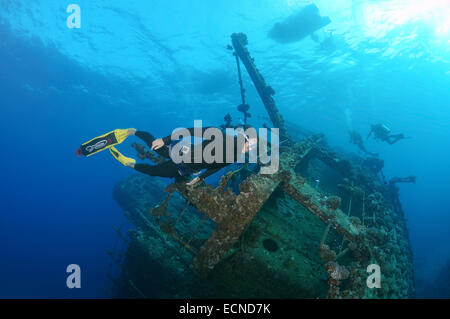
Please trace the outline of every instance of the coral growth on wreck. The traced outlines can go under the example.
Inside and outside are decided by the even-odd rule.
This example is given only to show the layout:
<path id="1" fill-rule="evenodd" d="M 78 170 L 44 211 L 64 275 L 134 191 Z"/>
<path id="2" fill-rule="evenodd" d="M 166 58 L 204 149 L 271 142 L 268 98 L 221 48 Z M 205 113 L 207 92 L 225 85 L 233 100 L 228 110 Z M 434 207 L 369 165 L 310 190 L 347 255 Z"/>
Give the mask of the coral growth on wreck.
<path id="1" fill-rule="evenodd" d="M 230 172 L 223 177 L 218 186 L 203 185 L 190 189 L 175 184 L 165 189 L 170 193 L 164 196 L 164 185 L 144 176 L 131 177 L 115 187 L 115 197 L 127 213 L 126 215 L 138 228 L 130 237 L 130 247 L 123 263 L 121 278 L 115 280 L 119 296 L 153 296 L 152 286 L 159 286 L 158 296 L 172 297 L 181 296 L 285 297 L 372 298 L 405 298 L 414 295 L 412 265 L 408 235 L 401 209 L 394 193 L 374 177 L 350 163 L 344 164 L 320 145 L 320 152 L 314 148 L 317 143 L 313 138 L 293 148 L 300 156 L 296 161 L 293 153 L 283 153 L 281 172 L 277 175 L 266 177 L 255 174 L 240 183 L 240 195 L 230 192 L 229 180 L 237 173 Z M 308 157 L 303 154 L 314 154 L 342 173 L 352 177 L 354 193 L 344 190 L 336 196 L 309 184 L 311 170 L 300 176 L 290 169 Z M 379 264 L 383 272 L 382 289 L 369 290 L 364 282 L 367 277 L 366 266 L 372 263 Z M 147 283 L 146 275 L 147 261 L 169 275 L 158 277 L 157 282 Z M 198 268 L 209 273 L 205 280 L 197 280 Z M 352 197 L 352 215 L 346 211 Z M 234 282 L 232 286 L 223 287 L 223 282 Z M 349 183 L 337 180 L 336 185 Z M 340 209 L 345 200 L 345 212 Z M 326 185 L 321 186 L 325 189 L 331 189 Z"/>
<path id="2" fill-rule="evenodd" d="M 340 207 L 341 203 L 341 198 L 337 196 L 330 196 L 326 201 L 325 203 L 328 210 L 334 211 L 338 209 Z"/>
<path id="3" fill-rule="evenodd" d="M 247 49 L 247 37 L 243 34 L 232 34 L 232 46 L 236 59 L 241 59 L 252 79 L 273 124 L 280 129 L 280 137 L 286 141 L 280 149 L 279 169 L 276 173 L 266 175 L 256 172 L 239 173 L 241 169 L 225 174 L 217 186 L 201 183 L 191 188 L 181 181 L 165 187 L 159 180 L 141 176 L 128 177 L 114 188 L 114 196 L 136 228 L 129 232 L 128 248 L 124 258 L 116 258 L 114 252 L 109 253 L 121 269 L 120 278 L 110 276 L 115 286 L 115 297 L 158 297 L 163 298 L 202 297 L 371 298 L 406 298 L 414 296 L 414 278 L 411 249 L 403 211 L 399 200 L 396 182 L 411 181 L 415 179 L 397 179 L 386 185 L 378 176 L 384 162 L 377 159 L 366 159 L 332 150 L 322 134 L 308 134 L 299 142 L 291 139 L 273 98 L 273 91 L 261 75 Z M 366 269 L 369 264 L 378 264 L 383 272 L 381 289 L 369 289 L 365 283 Z M 134 144 L 139 156 L 156 162 L 160 159 L 142 146 Z M 238 192 L 234 192 L 229 186 L 238 180 Z"/>

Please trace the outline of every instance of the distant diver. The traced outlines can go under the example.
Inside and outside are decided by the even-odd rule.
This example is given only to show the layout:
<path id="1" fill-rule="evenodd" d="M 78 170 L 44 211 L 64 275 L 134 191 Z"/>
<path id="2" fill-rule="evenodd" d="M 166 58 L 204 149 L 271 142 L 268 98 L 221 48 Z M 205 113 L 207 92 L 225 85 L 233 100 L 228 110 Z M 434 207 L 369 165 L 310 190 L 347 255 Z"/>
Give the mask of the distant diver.
<path id="1" fill-rule="evenodd" d="M 195 146 L 187 141 L 179 140 L 172 141 L 172 135 L 156 139 L 150 133 L 131 128 L 127 129 L 118 129 L 93 139 L 83 144 L 76 152 L 77 156 L 89 156 L 103 150 L 108 149 L 115 159 L 125 166 L 133 168 L 137 171 L 152 176 L 156 176 L 168 178 L 174 178 L 177 180 L 186 180 L 188 185 L 193 185 L 218 171 L 226 166 L 239 161 L 242 156 L 248 156 L 255 153 L 258 140 L 249 136 L 245 133 L 244 128 L 237 130 L 237 135 L 230 139 L 226 134 L 223 134 L 223 158 L 216 162 L 208 163 L 202 158 L 201 162 L 197 163 L 194 159 Z M 123 155 L 113 146 L 121 143 L 130 135 L 135 135 L 141 139 L 154 151 L 165 160 L 158 164 L 153 165 L 145 164 L 138 164 L 135 159 Z M 192 159 L 186 163 L 174 163 L 174 152 L 179 152 L 179 156 L 182 155 Z M 226 152 L 227 142 L 233 143 L 233 148 L 232 161 Z M 209 140 L 204 140 L 200 143 L 202 152 L 207 146 L 215 140 L 210 138 Z M 188 131 L 191 137 L 195 137 L 196 129 L 191 127 Z M 201 129 L 203 137 L 204 131 L 212 127 L 206 127 Z M 243 138 L 244 143 L 239 143 L 239 140 Z M 243 136 L 238 139 L 238 135 Z M 192 180 L 188 181 L 191 176 Z"/>
<path id="2" fill-rule="evenodd" d="M 367 139 L 373 134 L 375 139 L 378 139 L 391 145 L 394 144 L 399 141 L 406 138 L 404 134 L 403 133 L 395 134 L 391 134 L 391 130 L 385 125 L 381 124 L 373 124 L 375 125 L 371 125 L 371 129 L 367 137 Z"/>
<path id="3" fill-rule="evenodd" d="M 369 152 L 365 147 L 363 141 L 363 139 L 359 132 L 358 132 L 354 130 L 350 130 L 349 132 L 350 138 L 350 143 L 355 144 L 360 150 L 366 154 L 373 156 L 377 156 L 377 154 Z"/>
<path id="4" fill-rule="evenodd" d="M 314 34 L 314 32 L 328 25 L 331 21 L 329 17 L 320 17 L 319 10 L 315 4 L 311 4 L 304 7 L 298 12 L 290 16 L 282 22 L 277 23 L 269 30 L 268 36 L 272 39 L 280 43 L 287 43 L 299 41 L 308 36 L 311 36 L 313 40 L 317 41 L 317 38 Z"/>

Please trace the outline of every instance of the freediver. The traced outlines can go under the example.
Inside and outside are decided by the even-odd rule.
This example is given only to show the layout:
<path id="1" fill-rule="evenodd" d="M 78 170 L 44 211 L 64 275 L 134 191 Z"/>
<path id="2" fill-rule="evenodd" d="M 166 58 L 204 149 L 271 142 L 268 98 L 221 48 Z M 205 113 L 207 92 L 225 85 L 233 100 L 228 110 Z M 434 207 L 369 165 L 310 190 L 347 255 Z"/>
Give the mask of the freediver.
<path id="1" fill-rule="evenodd" d="M 175 178 L 176 182 L 182 180 L 187 181 L 186 185 L 193 185 L 218 171 L 226 166 L 239 161 L 244 156 L 250 156 L 250 153 L 255 153 L 258 139 L 247 134 L 243 126 L 232 139 L 227 138 L 227 134 L 221 134 L 222 138 L 223 151 L 222 156 L 218 161 L 208 162 L 202 157 L 198 161 L 197 152 L 193 150 L 196 146 L 182 140 L 172 140 L 172 134 L 163 138 L 156 138 L 148 132 L 137 130 L 133 128 L 127 129 L 118 129 L 95 138 L 81 145 L 75 153 L 79 156 L 89 156 L 108 148 L 113 157 L 123 165 L 134 169 L 139 172 L 152 176 L 156 176 L 168 178 Z M 113 146 L 122 142 L 130 135 L 135 135 L 141 139 L 154 151 L 166 160 L 159 164 L 151 165 L 147 164 L 137 163 L 135 159 L 123 155 Z M 214 138 L 212 139 L 204 139 L 200 144 L 202 153 L 207 148 L 211 149 Z M 190 137 L 202 137 L 206 130 L 214 127 L 201 128 L 201 136 L 194 135 L 199 128 L 193 128 L 187 129 Z M 175 163 L 176 156 L 191 159 L 185 162 Z M 227 143 L 232 143 L 228 148 L 233 151 L 232 157 L 227 152 Z M 190 176 L 194 178 L 189 181 Z"/>
<path id="2" fill-rule="evenodd" d="M 367 139 L 373 134 L 375 139 L 378 139 L 391 145 L 394 144 L 399 141 L 406 138 L 404 134 L 403 133 L 395 134 L 391 134 L 391 130 L 385 125 L 380 123 L 378 124 L 371 125 L 371 129 L 367 137 Z"/>

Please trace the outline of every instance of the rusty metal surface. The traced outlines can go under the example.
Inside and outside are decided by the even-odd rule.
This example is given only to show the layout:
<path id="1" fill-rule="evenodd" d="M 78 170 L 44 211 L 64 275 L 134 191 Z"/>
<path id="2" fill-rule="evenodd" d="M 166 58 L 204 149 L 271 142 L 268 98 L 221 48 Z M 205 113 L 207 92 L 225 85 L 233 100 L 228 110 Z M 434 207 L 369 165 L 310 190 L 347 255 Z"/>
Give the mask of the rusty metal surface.
<path id="1" fill-rule="evenodd" d="M 273 192 L 280 185 L 285 192 L 326 223 L 331 222 L 335 230 L 352 242 L 364 230 L 358 225 L 353 225 L 347 215 L 339 210 L 330 211 L 316 202 L 311 198 L 319 198 L 319 194 L 309 187 L 305 190 L 305 182 L 302 177 L 295 173 L 294 169 L 315 147 L 322 140 L 316 136 L 295 144 L 290 150 L 283 152 L 280 156 L 280 168 L 277 173 L 269 175 L 256 174 L 251 176 L 242 182 L 239 187 L 240 191 L 239 195 L 234 194 L 231 190 L 226 188 L 227 177 L 225 176 L 217 188 L 203 184 L 194 188 L 187 186 L 183 183 L 175 183 L 168 186 L 167 191 L 171 193 L 176 190 L 191 204 L 217 224 L 217 228 L 210 237 L 203 245 L 193 261 L 192 267 L 201 272 L 211 270 L 225 255 L 241 235 L 247 226 L 253 219 Z M 158 209 L 165 211 L 170 195 Z M 321 152 L 321 159 L 325 158 Z M 306 192 L 302 193 L 303 188 Z"/>
<path id="2" fill-rule="evenodd" d="M 234 46 L 235 53 L 241 60 L 246 68 L 253 82 L 273 124 L 276 127 L 280 129 L 280 136 L 282 140 L 287 139 L 290 145 L 290 139 L 289 134 L 285 126 L 284 119 L 276 106 L 275 101 L 272 96 L 275 92 L 265 81 L 263 76 L 262 76 L 254 63 L 254 61 L 246 47 L 248 43 L 246 35 L 242 33 L 235 33 L 231 35 L 233 48 Z"/>
<path id="3" fill-rule="evenodd" d="M 331 222 L 331 224 L 337 232 L 351 241 L 355 240 L 357 236 L 363 232 L 363 229 L 358 225 L 353 225 L 346 214 L 339 210 L 333 211 L 330 212 L 320 207 L 311 200 L 311 195 L 305 195 L 297 188 L 291 183 L 283 183 L 282 187 L 284 191 L 310 211 L 312 213 L 319 218 L 325 223 Z"/>
<path id="4" fill-rule="evenodd" d="M 393 193 L 393 199 L 396 204 L 393 209 L 383 202 L 383 186 L 374 180 L 374 177 L 332 151 L 327 147 L 322 135 L 315 135 L 296 143 L 291 140 L 284 125 L 284 121 L 276 106 L 273 97 L 274 91 L 265 82 L 255 65 L 246 47 L 247 41 L 245 34 L 232 34 L 232 40 L 236 55 L 241 59 L 254 83 L 257 90 L 275 127 L 280 127 L 280 136 L 288 140 L 287 146 L 280 147 L 279 170 L 272 175 L 254 174 L 242 181 L 239 186 L 239 196 L 226 187 L 234 172 L 231 172 L 222 177 L 218 187 L 203 184 L 191 187 L 182 182 L 171 184 L 166 189 L 169 194 L 162 204 L 150 210 L 150 214 L 154 215 L 162 231 L 181 243 L 191 252 L 194 258 L 190 266 L 195 270 L 204 274 L 210 271 L 220 262 L 261 209 L 270 196 L 278 187 L 328 226 L 319 246 L 321 258 L 327 262 L 326 269 L 329 274 L 329 298 L 340 298 L 346 295 L 339 291 L 339 282 L 350 276 L 351 288 L 349 297 L 373 297 L 367 292 L 359 272 L 366 269 L 362 266 L 376 259 L 387 263 L 391 254 L 379 248 L 383 242 L 392 233 L 397 246 L 391 245 L 390 250 L 395 251 L 407 246 L 408 234 L 406 227 L 402 229 L 390 222 L 383 221 L 384 216 L 398 214 L 405 225 L 397 193 Z M 352 217 L 338 209 L 342 199 L 334 195 L 326 196 L 308 183 L 296 170 L 300 166 L 307 166 L 310 159 L 317 159 L 335 170 L 351 184 L 341 184 L 337 186 L 363 201 L 362 223 L 357 217 Z M 187 200 L 186 205 L 175 221 L 175 225 L 190 204 L 204 215 L 200 223 L 187 241 L 178 235 L 174 225 L 161 223 L 162 218 L 169 215 L 168 209 L 169 203 L 175 191 Z M 207 217 L 218 225 L 211 235 L 198 250 L 189 245 L 199 228 Z M 332 251 L 325 241 L 330 227 L 343 237 L 339 252 Z M 349 250 L 354 254 L 355 260 L 351 265 L 351 273 L 335 261 L 345 255 Z M 405 295 L 412 295 L 414 285 L 405 282 L 412 279 L 398 275 L 391 282 L 392 287 L 404 283 L 408 287 Z M 157 163 L 156 158 L 139 145 L 134 145 L 141 158 L 149 158 Z M 367 203 L 372 214 L 369 221 L 365 213 Z M 402 239 L 397 238 L 397 231 L 404 233 Z M 344 249 L 344 241 L 349 243 Z M 365 219 L 370 223 L 365 226 Z M 392 182 L 391 188 L 396 188 Z M 387 229 L 392 229 L 388 234 Z"/>
<path id="5" fill-rule="evenodd" d="M 228 251 L 236 241 L 261 208 L 265 202 L 276 188 L 281 181 L 260 175 L 255 175 L 240 184 L 241 193 L 237 196 L 233 197 L 227 197 L 227 202 L 222 202 L 224 206 L 215 206 L 216 209 L 207 208 L 204 213 L 208 215 L 221 216 L 220 222 L 212 235 L 201 248 L 199 253 L 193 261 L 192 266 L 195 270 L 206 271 L 212 269 Z M 215 199 L 221 196 L 216 194 Z"/>

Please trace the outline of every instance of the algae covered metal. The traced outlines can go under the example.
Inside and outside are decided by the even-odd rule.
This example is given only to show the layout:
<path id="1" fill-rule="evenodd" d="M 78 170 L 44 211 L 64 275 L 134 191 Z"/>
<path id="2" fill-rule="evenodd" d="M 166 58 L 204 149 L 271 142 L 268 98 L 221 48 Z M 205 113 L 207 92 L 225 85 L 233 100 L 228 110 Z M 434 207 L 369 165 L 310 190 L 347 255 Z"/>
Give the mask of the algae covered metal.
<path id="1" fill-rule="evenodd" d="M 114 295 L 121 297 L 177 298 L 186 297 L 264 297 L 311 298 L 405 298 L 414 296 L 412 256 L 407 230 L 395 183 L 385 183 L 378 175 L 377 166 L 358 156 L 336 152 L 328 146 L 323 135 L 313 135 L 299 141 L 292 141 L 272 97 L 274 91 L 266 84 L 246 49 L 247 41 L 244 34 L 232 34 L 234 52 L 243 62 L 253 81 L 275 127 L 280 128 L 280 136 L 288 141 L 280 150 L 280 167 L 276 173 L 264 175 L 245 166 L 226 172 L 216 187 L 202 183 L 194 188 L 182 183 L 164 184 L 159 180 L 146 176 L 130 176 L 115 186 L 114 196 L 136 228 L 130 231 L 125 256 L 116 260 L 120 267 L 119 277 L 114 278 Z M 381 288 L 372 289 L 367 286 L 367 267 L 374 264 L 379 265 L 382 276 Z M 155 160 L 142 146 L 135 144 L 140 157 Z"/>

